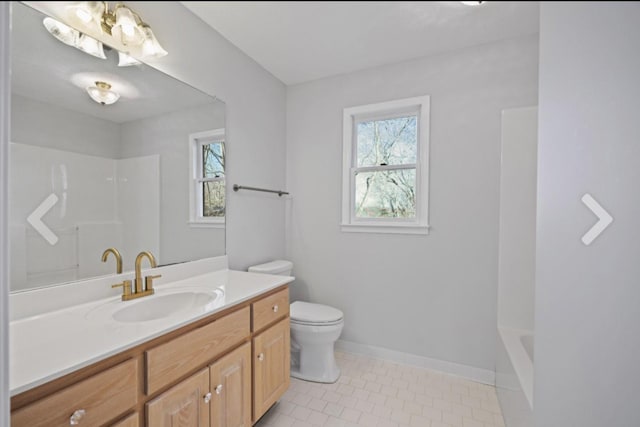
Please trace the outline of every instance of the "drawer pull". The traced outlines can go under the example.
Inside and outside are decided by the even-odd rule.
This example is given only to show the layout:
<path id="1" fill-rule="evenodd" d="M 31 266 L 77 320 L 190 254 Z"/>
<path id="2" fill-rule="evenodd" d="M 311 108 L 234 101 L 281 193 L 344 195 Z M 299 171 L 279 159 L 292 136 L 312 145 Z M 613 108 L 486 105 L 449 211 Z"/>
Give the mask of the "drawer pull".
<path id="1" fill-rule="evenodd" d="M 263 361 L 264 359 L 264 353 L 260 353 L 257 357 L 259 361 Z"/>
<path id="2" fill-rule="evenodd" d="M 70 420 L 70 425 L 79 425 L 81 419 L 85 416 L 86 412 L 84 409 L 78 409 L 71 415 Z"/>
<path id="3" fill-rule="evenodd" d="M 273 306 L 273 312 L 276 313 L 277 313 L 279 308 L 277 304 Z"/>
<path id="4" fill-rule="evenodd" d="M 212 393 L 210 392 L 208 392 L 204 397 L 204 401 L 205 403 L 209 403 L 210 402 L 212 397 Z"/>
<path id="5" fill-rule="evenodd" d="M 221 394 L 223 387 L 222 383 L 221 385 L 220 383 L 215 389 L 216 394 Z"/>

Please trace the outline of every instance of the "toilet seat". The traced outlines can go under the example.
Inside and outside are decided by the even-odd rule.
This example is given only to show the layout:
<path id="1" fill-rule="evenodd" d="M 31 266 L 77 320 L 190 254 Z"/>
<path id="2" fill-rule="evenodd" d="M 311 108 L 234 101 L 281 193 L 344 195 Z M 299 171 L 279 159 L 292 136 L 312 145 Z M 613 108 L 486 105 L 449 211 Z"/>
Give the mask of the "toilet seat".
<path id="1" fill-rule="evenodd" d="M 299 301 L 296 301 L 290 305 L 290 322 L 296 324 L 314 326 L 329 326 L 338 324 L 343 322 L 343 315 L 342 311 L 330 306 Z"/>

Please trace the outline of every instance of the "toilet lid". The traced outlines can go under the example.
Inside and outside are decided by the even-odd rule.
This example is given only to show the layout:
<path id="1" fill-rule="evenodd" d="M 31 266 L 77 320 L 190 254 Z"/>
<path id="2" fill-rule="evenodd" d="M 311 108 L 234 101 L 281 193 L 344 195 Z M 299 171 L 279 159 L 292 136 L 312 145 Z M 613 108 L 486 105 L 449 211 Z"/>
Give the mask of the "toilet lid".
<path id="1" fill-rule="evenodd" d="M 318 324 L 333 323 L 343 319 L 343 315 L 342 311 L 329 306 L 304 302 L 300 301 L 296 301 L 290 305 L 290 317 L 292 321 L 303 322 L 309 324 Z"/>

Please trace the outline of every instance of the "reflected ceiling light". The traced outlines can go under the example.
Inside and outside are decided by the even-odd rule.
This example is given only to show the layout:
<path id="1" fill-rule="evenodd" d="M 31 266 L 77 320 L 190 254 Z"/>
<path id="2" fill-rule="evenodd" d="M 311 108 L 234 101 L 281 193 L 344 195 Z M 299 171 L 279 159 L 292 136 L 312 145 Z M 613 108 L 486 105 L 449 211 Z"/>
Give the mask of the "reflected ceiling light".
<path id="1" fill-rule="evenodd" d="M 107 58 L 104 52 L 102 43 L 95 39 L 85 34 L 81 34 L 78 40 L 76 47 L 84 52 L 96 57 L 103 59 Z"/>
<path id="2" fill-rule="evenodd" d="M 135 15 L 132 10 L 121 4 L 117 4 L 115 11 L 115 21 L 111 29 L 111 35 L 119 39 L 126 46 L 137 46 L 142 44 L 145 40 L 145 36 L 142 30 L 142 21 L 140 21 L 140 26 L 136 21 Z"/>
<path id="3" fill-rule="evenodd" d="M 70 27 L 54 19 L 48 17 L 43 19 L 43 24 L 49 33 L 51 33 L 55 38 L 64 43 L 91 55 L 102 59 L 106 59 L 102 43 L 97 40 Z"/>
<path id="4" fill-rule="evenodd" d="M 119 51 L 118 54 L 119 59 L 118 66 L 121 67 L 137 65 L 141 64 L 141 62 L 123 52 Z"/>
<path id="5" fill-rule="evenodd" d="M 77 18 L 86 25 L 89 25 L 92 21 L 100 25 L 103 14 L 106 6 L 104 2 L 93 2 L 83 1 L 81 2 L 76 2 L 70 6 L 74 13 Z"/>
<path id="6" fill-rule="evenodd" d="M 151 57 L 158 58 L 168 54 L 159 43 L 149 25 L 142 20 L 140 15 L 122 3 L 117 3 L 110 9 L 108 2 L 77 2 L 73 7 L 75 15 L 82 25 L 94 31 L 112 36 L 123 45 L 127 47 L 137 48 L 132 50 L 140 54 L 141 58 Z"/>
<path id="7" fill-rule="evenodd" d="M 68 45 L 75 47 L 77 42 L 79 33 L 75 30 L 68 26 L 62 23 L 51 18 L 48 17 L 43 19 L 43 24 L 49 33 L 53 35 L 57 39 L 62 42 Z"/>
<path id="8" fill-rule="evenodd" d="M 159 58 L 167 55 L 169 53 L 163 49 L 156 38 L 151 29 L 148 25 L 144 24 L 142 28 L 145 39 L 142 45 L 142 53 L 143 57 L 152 57 Z"/>
<path id="9" fill-rule="evenodd" d="M 86 88 L 87 92 L 92 99 L 96 102 L 103 105 L 110 105 L 116 102 L 120 97 L 118 93 L 112 90 L 110 84 L 102 81 L 96 81 L 95 86 L 91 86 Z"/>

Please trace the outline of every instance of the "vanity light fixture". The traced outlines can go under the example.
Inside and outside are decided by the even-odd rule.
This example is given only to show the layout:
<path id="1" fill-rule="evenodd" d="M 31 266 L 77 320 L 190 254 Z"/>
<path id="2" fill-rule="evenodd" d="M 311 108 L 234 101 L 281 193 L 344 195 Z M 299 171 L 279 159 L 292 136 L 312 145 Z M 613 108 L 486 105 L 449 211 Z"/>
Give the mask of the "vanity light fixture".
<path id="1" fill-rule="evenodd" d="M 139 47 L 141 51 L 141 58 L 153 57 L 158 58 L 168 54 L 162 47 L 156 38 L 150 26 L 141 19 L 140 15 L 122 3 L 117 3 L 111 9 L 108 2 L 78 2 L 71 6 L 76 18 L 84 25 L 96 31 L 112 36 L 125 46 L 130 47 Z"/>
<path id="2" fill-rule="evenodd" d="M 120 98 L 119 94 L 111 89 L 112 86 L 108 83 L 101 81 L 96 81 L 95 86 L 91 86 L 86 88 L 87 92 L 92 99 L 96 102 L 103 105 L 110 105 L 116 102 Z"/>
<path id="3" fill-rule="evenodd" d="M 97 40 L 70 27 L 52 18 L 48 17 L 43 19 L 43 24 L 49 33 L 53 35 L 58 40 L 70 46 L 72 46 L 82 51 L 91 55 L 102 59 L 106 59 L 104 51 L 103 44 Z"/>

